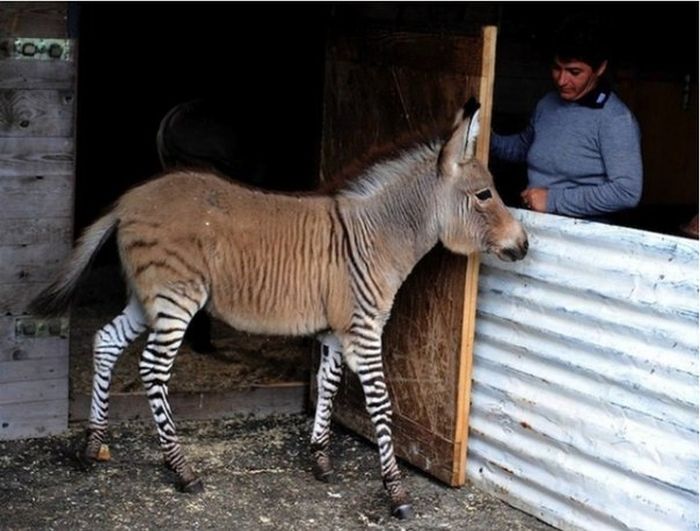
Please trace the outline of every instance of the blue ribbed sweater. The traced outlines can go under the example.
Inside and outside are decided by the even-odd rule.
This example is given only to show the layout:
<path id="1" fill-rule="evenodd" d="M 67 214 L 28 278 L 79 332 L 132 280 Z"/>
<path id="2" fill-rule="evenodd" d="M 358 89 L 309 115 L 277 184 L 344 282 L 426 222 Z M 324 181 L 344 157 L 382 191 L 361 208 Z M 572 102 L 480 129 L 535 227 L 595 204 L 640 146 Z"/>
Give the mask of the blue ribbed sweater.
<path id="1" fill-rule="evenodd" d="M 642 189 L 642 163 L 639 127 L 633 114 L 614 93 L 610 93 L 603 106 L 598 108 L 562 100 L 554 90 L 540 100 L 525 131 L 514 135 L 492 135 L 491 154 L 504 160 L 527 163 L 529 187 L 548 188 L 547 212 L 579 217 L 596 217 L 636 206 L 640 200 Z"/>

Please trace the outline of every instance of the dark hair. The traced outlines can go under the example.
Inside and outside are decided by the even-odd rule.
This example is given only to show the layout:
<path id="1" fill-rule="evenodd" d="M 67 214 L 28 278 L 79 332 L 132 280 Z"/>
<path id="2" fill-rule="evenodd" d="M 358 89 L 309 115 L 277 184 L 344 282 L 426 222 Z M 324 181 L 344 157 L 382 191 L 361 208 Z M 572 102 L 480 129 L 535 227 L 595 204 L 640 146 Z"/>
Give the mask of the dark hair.
<path id="1" fill-rule="evenodd" d="M 584 62 L 596 70 L 605 60 L 610 59 L 610 45 L 609 34 L 601 20 L 594 16 L 578 14 L 569 17 L 560 25 L 553 37 L 553 56 L 565 61 L 574 59 Z"/>

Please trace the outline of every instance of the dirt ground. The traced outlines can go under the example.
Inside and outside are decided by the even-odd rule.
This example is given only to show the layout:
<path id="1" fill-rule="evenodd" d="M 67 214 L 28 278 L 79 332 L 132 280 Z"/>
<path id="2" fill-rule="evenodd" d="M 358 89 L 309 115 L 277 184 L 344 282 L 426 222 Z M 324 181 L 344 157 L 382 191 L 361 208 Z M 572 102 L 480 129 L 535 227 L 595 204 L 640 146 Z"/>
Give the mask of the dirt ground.
<path id="1" fill-rule="evenodd" d="M 225 529 L 230 530 L 358 530 L 362 529 L 413 530 L 464 529 L 477 530 L 551 530 L 547 525 L 470 486 L 455 490 L 434 482 L 419 472 L 402 465 L 416 514 L 411 521 L 398 521 L 389 516 L 388 502 L 379 479 L 377 453 L 373 446 L 341 429 L 334 429 L 332 451 L 336 474 L 329 484 L 314 480 L 307 448 L 311 419 L 303 415 L 258 418 L 246 417 L 207 422 L 181 421 L 178 425 L 184 449 L 205 483 L 205 492 L 196 496 L 176 492 L 170 474 L 162 465 L 152 423 L 121 423 L 110 430 L 111 461 L 95 465 L 91 470 L 82 471 L 71 457 L 72 448 L 82 442 L 83 426 L 74 426 L 65 435 L 33 440 L 0 442 L 0 530 L 44 529 L 55 530 Z"/>
<path id="2" fill-rule="evenodd" d="M 206 485 L 203 495 L 182 494 L 175 490 L 172 476 L 163 467 L 152 420 L 113 423 L 109 432 L 112 460 L 83 471 L 72 455 L 82 442 L 85 424 L 73 423 L 68 433 L 43 439 L 0 442 L 0 530 L 46 529 L 137 530 L 141 529 L 312 530 L 398 529 L 417 530 L 458 529 L 487 530 L 551 530 L 549 526 L 471 486 L 453 490 L 402 463 L 406 486 L 411 494 L 416 517 L 410 521 L 399 521 L 389 517 L 389 503 L 381 485 L 376 447 L 342 428 L 334 427 L 332 448 L 335 476 L 329 484 L 314 480 L 307 448 L 312 421 L 308 415 L 280 415 L 261 417 L 240 416 L 214 421 L 178 421 L 177 426 L 184 450 Z M 184 346 L 175 363 L 170 393 L 238 390 L 252 384 L 309 381 L 310 340 L 250 336 L 216 323 L 213 338 L 219 354 L 215 357 L 197 354 Z M 93 333 L 120 311 L 125 298 L 118 273 L 110 267 L 97 270 L 88 280 L 71 322 L 71 393 L 89 394 L 91 378 L 91 346 Z M 140 343 L 126 352 L 117 367 L 112 390 L 120 392 L 141 391 L 137 365 Z"/>

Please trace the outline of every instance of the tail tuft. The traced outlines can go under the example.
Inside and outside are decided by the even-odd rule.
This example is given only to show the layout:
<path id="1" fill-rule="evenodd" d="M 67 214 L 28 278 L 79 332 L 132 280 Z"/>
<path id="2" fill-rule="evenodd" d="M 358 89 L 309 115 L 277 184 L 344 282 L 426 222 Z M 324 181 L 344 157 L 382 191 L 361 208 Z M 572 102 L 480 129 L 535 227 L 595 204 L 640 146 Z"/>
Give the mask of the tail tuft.
<path id="1" fill-rule="evenodd" d="M 32 314 L 44 317 L 53 317 L 62 315 L 68 310 L 76 295 L 78 286 L 88 271 L 97 252 L 108 239 L 117 227 L 118 220 L 113 211 L 98 220 L 85 230 L 71 254 L 70 258 L 63 266 L 57 279 L 40 293 L 28 304 L 27 311 Z"/>

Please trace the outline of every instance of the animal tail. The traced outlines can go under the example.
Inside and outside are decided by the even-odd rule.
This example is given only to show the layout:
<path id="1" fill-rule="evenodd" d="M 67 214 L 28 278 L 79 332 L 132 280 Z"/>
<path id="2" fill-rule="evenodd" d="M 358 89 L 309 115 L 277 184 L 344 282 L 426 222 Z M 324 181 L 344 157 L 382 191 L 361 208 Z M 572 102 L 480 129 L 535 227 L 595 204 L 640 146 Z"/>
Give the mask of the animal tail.
<path id="1" fill-rule="evenodd" d="M 74 299 L 80 282 L 89 269 L 97 252 L 105 243 L 117 227 L 118 218 L 114 210 L 96 221 L 84 231 L 73 250 L 69 259 L 63 266 L 56 280 L 33 299 L 29 304 L 27 310 L 31 314 L 48 317 L 63 315 Z"/>

